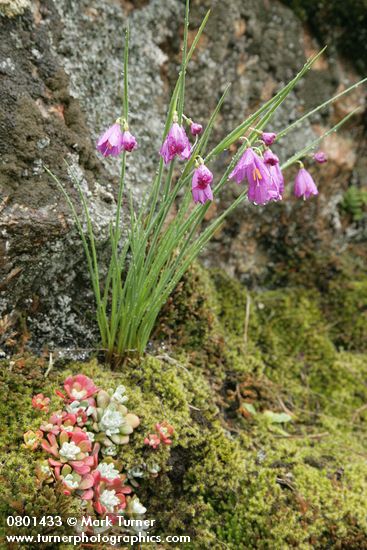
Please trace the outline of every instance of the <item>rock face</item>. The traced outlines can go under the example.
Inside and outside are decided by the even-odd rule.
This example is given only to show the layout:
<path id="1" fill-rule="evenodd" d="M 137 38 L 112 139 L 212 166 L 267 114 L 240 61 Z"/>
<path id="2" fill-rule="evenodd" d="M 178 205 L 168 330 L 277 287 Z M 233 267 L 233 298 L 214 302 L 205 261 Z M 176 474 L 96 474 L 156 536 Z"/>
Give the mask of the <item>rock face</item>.
<path id="1" fill-rule="evenodd" d="M 177 68 L 182 30 L 183 4 L 177 0 L 141 2 L 81 0 L 77 2 L 44 0 L 32 2 L 4 2 L 0 7 L 0 112 L 0 217 L 1 337 L 4 350 L 13 329 L 31 336 L 32 346 L 87 346 L 96 338 L 93 319 L 93 302 L 83 253 L 66 204 L 57 186 L 44 169 L 44 164 L 57 175 L 78 203 L 71 175 L 79 179 L 90 201 L 95 229 L 99 237 L 102 269 L 104 261 L 106 229 L 114 211 L 118 164 L 115 160 L 97 158 L 93 145 L 98 134 L 120 114 L 121 73 L 123 46 L 123 31 L 128 19 L 131 29 L 130 81 L 131 89 L 131 124 L 140 146 L 129 165 L 128 176 L 129 184 L 138 200 L 154 174 L 168 96 Z M 187 114 L 205 123 L 227 82 L 234 82 L 212 139 L 231 129 L 263 101 L 269 99 L 278 86 L 291 78 L 317 46 L 290 10 L 277 2 L 232 0 L 227 2 L 192 1 L 192 29 L 197 28 L 209 5 L 213 8 L 210 21 L 192 62 L 187 83 Z M 357 117 L 351 125 L 337 136 L 331 136 L 325 146 L 332 162 L 316 171 L 322 191 L 318 200 L 306 205 L 289 201 L 260 209 L 247 205 L 235 213 L 205 252 L 204 261 L 223 265 L 232 274 L 245 281 L 261 283 L 281 274 L 285 262 L 297 271 L 302 260 L 347 247 L 351 239 L 363 239 L 363 221 L 358 227 L 348 224 L 349 217 L 341 217 L 339 205 L 349 184 L 359 185 L 366 170 L 361 120 Z M 346 61 L 331 57 L 322 60 L 290 97 L 275 119 L 271 129 L 281 129 L 306 110 L 323 101 L 358 78 Z M 279 144 L 278 153 L 284 159 L 363 101 L 362 91 L 357 90 L 352 100 L 344 100 L 307 124 Z M 229 186 L 220 203 L 212 207 L 222 209 L 237 191 Z M 230 157 L 225 155 L 215 164 L 215 170 L 221 170 Z"/>

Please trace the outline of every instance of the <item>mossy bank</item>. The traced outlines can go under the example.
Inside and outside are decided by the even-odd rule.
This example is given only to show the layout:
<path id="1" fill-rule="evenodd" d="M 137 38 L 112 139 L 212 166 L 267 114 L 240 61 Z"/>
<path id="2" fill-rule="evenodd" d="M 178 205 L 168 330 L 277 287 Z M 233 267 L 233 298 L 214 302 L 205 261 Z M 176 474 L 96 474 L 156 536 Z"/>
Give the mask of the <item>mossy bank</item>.
<path id="1" fill-rule="evenodd" d="M 192 537 L 189 545 L 179 544 L 177 548 L 283 549 L 288 548 L 367 548 L 367 408 L 367 359 L 363 318 L 367 292 L 362 280 L 339 288 L 336 280 L 328 295 L 298 288 L 250 294 L 236 282 L 218 271 L 207 272 L 194 266 L 177 290 L 162 314 L 155 335 L 156 342 L 164 341 L 166 346 L 138 361 L 127 363 L 122 372 L 114 372 L 94 359 L 88 363 L 56 364 L 46 378 L 47 362 L 44 358 L 15 357 L 9 362 L 3 362 L 1 371 L 2 421 L 7 428 L 1 439 L 1 514 L 41 515 L 58 512 L 63 516 L 81 514 L 80 501 L 63 495 L 52 486 L 36 487 L 34 465 L 42 451 L 30 451 L 22 447 L 24 431 L 37 428 L 45 416 L 31 407 L 31 396 L 40 392 L 52 397 L 51 407 L 58 408 L 54 389 L 60 389 L 66 375 L 83 372 L 104 388 L 125 384 L 129 398 L 129 409 L 140 416 L 141 424 L 119 456 L 128 470 L 153 459 L 162 469 L 156 478 L 142 481 L 137 491 L 140 499 L 148 509 L 146 517 L 156 519 L 156 534 L 184 534 Z M 144 445 L 144 438 L 163 418 L 175 427 L 176 435 L 172 446 L 153 450 Z M 7 534 L 16 532 L 8 527 Z"/>

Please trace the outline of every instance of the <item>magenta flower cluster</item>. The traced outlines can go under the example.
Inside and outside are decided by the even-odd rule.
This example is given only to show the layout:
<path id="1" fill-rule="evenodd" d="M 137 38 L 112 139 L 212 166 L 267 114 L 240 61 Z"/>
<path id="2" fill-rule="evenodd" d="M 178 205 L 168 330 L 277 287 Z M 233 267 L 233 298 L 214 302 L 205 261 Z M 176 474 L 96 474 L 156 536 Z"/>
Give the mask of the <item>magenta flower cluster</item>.
<path id="1" fill-rule="evenodd" d="M 273 153 L 269 147 L 276 141 L 277 135 L 273 132 L 260 132 L 262 145 L 258 148 L 248 146 L 230 174 L 228 179 L 233 179 L 239 184 L 247 180 L 249 201 L 257 205 L 263 205 L 269 202 L 282 200 L 284 192 L 284 177 L 281 170 L 278 156 Z M 104 156 L 112 155 L 116 157 L 122 150 L 130 152 L 136 148 L 137 144 L 135 137 L 129 132 L 127 122 L 123 119 L 119 119 L 98 139 L 97 148 Z M 181 160 L 189 160 L 195 149 L 191 144 L 184 127 L 178 123 L 177 113 L 175 113 L 172 125 L 165 139 L 159 152 L 166 165 L 177 157 Z M 208 201 L 213 201 L 212 183 L 214 178 L 213 174 L 205 164 L 201 157 L 197 157 L 192 179 L 192 195 L 195 203 L 204 204 Z M 298 198 L 307 199 L 318 194 L 318 189 L 310 173 L 309 173 L 300 162 L 301 166 L 296 176 L 294 184 L 294 195 Z M 196 137 L 203 131 L 202 125 L 184 117 L 189 122 L 191 134 Z M 313 159 L 320 164 L 326 162 L 327 158 L 324 152 L 320 151 L 313 155 Z M 125 129 L 122 133 L 121 126 Z"/>
<path id="2" fill-rule="evenodd" d="M 127 124 L 124 122 L 124 130 L 122 132 L 120 118 L 111 127 L 107 129 L 99 139 L 97 143 L 97 148 L 105 157 L 110 155 L 117 156 L 123 151 L 132 152 L 137 146 L 137 142 L 134 136 L 129 132 Z"/>
<path id="3" fill-rule="evenodd" d="M 132 430 L 139 425 L 139 417 L 128 412 L 124 403 L 127 399 L 124 386 L 120 386 L 115 390 L 105 391 L 97 387 L 91 379 L 83 374 L 67 377 L 64 383 L 64 393 L 57 390 L 56 394 L 63 399 L 63 409 L 53 412 L 47 421 L 42 423 L 39 430 L 34 432 L 30 430 L 24 434 L 25 447 L 35 451 L 41 444 L 42 450 L 48 455 L 48 459 L 37 461 L 36 473 L 39 486 L 56 481 L 64 494 L 77 496 L 83 501 L 86 511 L 92 515 L 97 514 L 111 517 L 123 511 L 129 514 L 145 513 L 146 509 L 139 501 L 136 495 L 132 496 L 133 490 L 127 483 L 127 475 L 121 471 L 121 463 L 113 458 L 116 445 L 127 443 Z M 50 399 L 39 394 L 32 399 L 33 407 L 47 413 Z"/>
<path id="4" fill-rule="evenodd" d="M 282 200 L 284 191 L 284 177 L 279 164 L 279 158 L 267 147 L 275 141 L 276 137 L 276 133 L 262 133 L 261 137 L 264 145 L 266 147 L 264 152 L 258 149 L 257 153 L 253 148 L 249 146 L 242 155 L 229 177 L 234 180 L 239 184 L 246 180 L 248 183 L 248 197 L 251 202 L 258 205 L 263 205 L 268 202 Z M 304 168 L 301 162 L 301 167 L 296 176 L 294 184 L 294 195 L 298 198 L 308 199 L 313 195 L 317 195 L 318 191 L 315 183 L 310 173 Z M 314 160 L 319 163 L 327 162 L 326 155 L 320 151 L 314 155 Z"/>

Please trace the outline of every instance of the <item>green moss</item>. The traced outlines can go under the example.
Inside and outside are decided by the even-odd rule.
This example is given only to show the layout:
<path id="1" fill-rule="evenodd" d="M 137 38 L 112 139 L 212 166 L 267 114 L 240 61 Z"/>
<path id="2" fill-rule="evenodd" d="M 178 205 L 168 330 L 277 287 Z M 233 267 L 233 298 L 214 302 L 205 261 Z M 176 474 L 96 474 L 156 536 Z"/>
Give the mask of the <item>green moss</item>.
<path id="1" fill-rule="evenodd" d="M 147 516 L 157 520 L 157 534 L 186 534 L 193 538 L 187 548 L 271 549 L 298 548 L 364 548 L 367 544 L 367 512 L 364 496 L 367 490 L 367 467 L 364 443 L 367 439 L 367 385 L 367 355 L 353 351 L 338 351 L 334 344 L 337 333 L 326 315 L 326 297 L 314 291 L 297 288 L 251 294 L 238 283 L 216 270 L 209 273 L 194 265 L 162 315 L 155 337 L 169 340 L 171 346 L 151 356 L 127 363 L 122 372 L 114 372 L 96 361 L 55 366 L 45 379 L 46 363 L 36 358 L 3 363 L 0 378 L 2 394 L 8 397 L 0 403 L 0 412 L 9 429 L 0 438 L 2 471 L 2 515 L 13 513 L 40 515 L 60 509 L 62 514 L 80 513 L 78 500 L 61 495 L 53 485 L 37 489 L 34 480 L 34 464 L 41 451 L 30 452 L 22 447 L 23 431 L 37 428 L 44 416 L 31 407 L 31 396 L 39 392 L 52 397 L 52 409 L 57 408 L 59 402 L 54 392 L 69 374 L 83 372 L 105 388 L 125 384 L 129 398 L 129 409 L 141 417 L 141 424 L 119 455 L 127 469 L 152 461 L 159 464 L 161 471 L 157 478 L 142 480 L 136 493 L 149 510 Z M 163 419 L 174 425 L 176 433 L 172 447 L 162 447 L 154 451 L 144 445 L 144 437 Z M 351 312 L 359 311 L 361 300 L 354 297 L 356 286 L 343 288 Z M 288 423 L 271 422 L 265 411 L 288 414 L 291 419 Z M 337 318 L 337 301 L 333 301 L 333 319 Z M 353 332 L 353 347 L 359 341 Z"/>
<path id="2" fill-rule="evenodd" d="M 216 529 L 218 536 L 232 547 L 268 549 L 299 548 L 316 548 L 339 547 L 335 544 L 343 540 L 367 540 L 366 506 L 362 496 L 366 488 L 366 465 L 352 454 L 361 449 L 354 441 L 352 449 L 341 435 L 335 439 L 335 433 L 333 437 L 313 444 L 309 441 L 273 441 L 271 448 L 265 451 L 265 458 L 260 460 L 254 453 L 248 455 L 246 463 L 246 472 L 241 490 L 220 504 L 216 511 L 218 521 Z M 333 460 L 330 456 L 339 457 Z"/>
<path id="3" fill-rule="evenodd" d="M 362 351 L 367 351 L 367 278 L 358 281 L 342 280 L 337 280 L 330 283 L 328 294 L 324 298 L 324 307 L 330 326 L 330 333 L 336 344 L 346 349 L 352 349 Z"/>
<path id="4" fill-rule="evenodd" d="M 328 328 L 322 316 L 319 303 L 314 291 L 296 289 L 284 289 L 277 291 L 270 291 L 256 297 L 256 304 L 261 325 L 258 343 L 268 356 L 268 362 L 277 362 L 278 358 L 288 358 L 293 361 L 316 363 L 321 362 L 326 366 L 331 364 L 335 357 L 335 351 L 328 334 Z"/>

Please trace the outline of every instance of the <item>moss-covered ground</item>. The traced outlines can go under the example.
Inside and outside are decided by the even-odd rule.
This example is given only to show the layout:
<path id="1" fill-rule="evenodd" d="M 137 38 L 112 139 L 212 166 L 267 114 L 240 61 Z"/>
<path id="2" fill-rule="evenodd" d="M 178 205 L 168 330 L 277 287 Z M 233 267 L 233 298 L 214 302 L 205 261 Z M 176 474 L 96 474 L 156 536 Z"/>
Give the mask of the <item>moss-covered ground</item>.
<path id="1" fill-rule="evenodd" d="M 69 373 L 84 373 L 106 388 L 124 384 L 129 394 L 129 409 L 140 416 L 141 424 L 122 451 L 120 458 L 128 469 L 154 459 L 162 469 L 157 478 L 142 481 L 137 491 L 140 499 L 148 508 L 147 517 L 157 519 L 156 534 L 185 534 L 191 537 L 190 545 L 179 544 L 176 548 L 211 549 L 360 549 L 367 548 L 367 381 L 366 319 L 367 280 L 348 282 L 335 280 L 326 294 L 320 295 L 316 290 L 297 288 L 248 293 L 240 284 L 218 271 L 207 272 L 195 265 L 175 292 L 162 314 L 154 336 L 157 345 L 154 354 L 126 363 L 119 373 L 94 360 L 87 363 L 56 363 L 46 378 L 47 358 L 16 357 L 1 364 L 1 421 L 5 429 L 1 437 L 1 515 L 18 514 L 41 516 L 48 513 L 80 514 L 80 501 L 60 494 L 53 486 L 36 487 L 34 465 L 42 451 L 29 451 L 22 446 L 24 432 L 38 427 L 45 415 L 31 408 L 31 396 L 40 392 L 52 397 L 52 408 L 57 408 L 58 399 L 54 394 Z M 177 430 L 173 445 L 154 451 L 143 445 L 144 438 L 161 419 L 170 422 Z M 142 548 L 155 548 L 145 543 Z"/>

